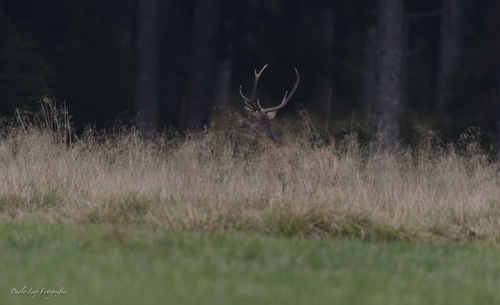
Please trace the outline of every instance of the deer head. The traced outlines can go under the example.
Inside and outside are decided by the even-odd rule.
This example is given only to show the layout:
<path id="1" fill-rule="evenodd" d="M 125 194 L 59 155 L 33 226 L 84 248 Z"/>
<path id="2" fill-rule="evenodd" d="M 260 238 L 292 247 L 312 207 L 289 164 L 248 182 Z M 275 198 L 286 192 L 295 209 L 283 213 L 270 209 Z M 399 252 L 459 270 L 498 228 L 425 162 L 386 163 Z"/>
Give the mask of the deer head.
<path id="1" fill-rule="evenodd" d="M 244 102 L 246 111 L 248 115 L 248 119 L 246 119 L 239 121 L 239 126 L 245 129 L 259 140 L 263 138 L 276 143 L 280 142 L 276 138 L 271 128 L 270 120 L 275 118 L 278 110 L 284 107 L 289 101 L 297 89 L 300 79 L 300 77 L 297 69 L 295 67 L 296 77 L 296 81 L 290 93 L 286 92 L 280 104 L 276 106 L 267 108 L 262 107 L 259 98 L 256 97 L 256 93 L 259 79 L 261 75 L 267 67 L 269 65 L 265 64 L 258 73 L 255 69 L 253 74 L 255 75 L 252 92 L 250 98 L 245 96 L 242 91 L 242 87 L 240 84 L 239 92 Z"/>

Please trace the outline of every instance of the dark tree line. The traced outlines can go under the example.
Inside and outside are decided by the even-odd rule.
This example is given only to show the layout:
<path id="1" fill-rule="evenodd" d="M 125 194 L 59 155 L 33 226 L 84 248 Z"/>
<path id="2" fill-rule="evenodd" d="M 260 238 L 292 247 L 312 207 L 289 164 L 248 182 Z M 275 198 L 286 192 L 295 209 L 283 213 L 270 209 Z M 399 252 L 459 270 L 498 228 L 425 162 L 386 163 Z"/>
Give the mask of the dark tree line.
<path id="1" fill-rule="evenodd" d="M 500 6 L 495 0 L 440 0 L 377 0 L 256 1 L 206 0 L 46 0 L 2 0 L 0 6 L 0 116 L 12 115 L 14 107 L 33 109 L 41 96 L 46 95 L 67 103 L 79 128 L 91 123 L 104 128 L 117 120 L 134 120 L 146 134 L 168 128 L 183 129 L 201 129 L 209 125 L 213 107 L 218 104 L 232 104 L 242 108 L 237 86 L 250 83 L 253 69 L 268 63 L 270 67 L 260 88 L 264 104 L 269 106 L 280 99 L 282 92 L 292 80 L 294 66 L 301 72 L 302 81 L 294 102 L 308 108 L 320 121 L 328 120 L 332 132 L 353 118 L 373 134 L 382 134 L 390 143 L 408 134 L 417 126 L 438 129 L 448 136 L 455 136 L 471 125 L 480 127 L 492 142 L 500 137 L 500 41 L 497 30 L 500 26 Z M 295 108 L 289 107 L 286 111 L 293 112 Z"/>

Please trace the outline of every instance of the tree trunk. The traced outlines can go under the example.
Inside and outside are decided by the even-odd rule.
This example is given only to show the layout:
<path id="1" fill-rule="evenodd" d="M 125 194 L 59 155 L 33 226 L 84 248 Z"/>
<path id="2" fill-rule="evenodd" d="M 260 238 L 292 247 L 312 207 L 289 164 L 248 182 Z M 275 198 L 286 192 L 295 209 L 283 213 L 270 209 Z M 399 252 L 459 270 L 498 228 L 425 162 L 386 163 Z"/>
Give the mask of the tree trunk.
<path id="1" fill-rule="evenodd" d="M 377 36 L 377 30 L 375 26 L 370 26 L 367 30 L 364 51 L 364 71 L 362 83 L 361 101 L 361 105 L 365 118 L 371 126 L 374 122 L 374 102 L 376 97 L 377 73 Z"/>
<path id="2" fill-rule="evenodd" d="M 218 0 L 196 0 L 195 5 L 193 28 L 193 40 L 192 44 L 190 80 L 189 86 L 187 112 L 187 129 L 198 130 L 209 124 L 210 113 L 213 102 L 214 84 L 214 79 L 216 74 L 215 67 L 217 27 Z"/>
<path id="3" fill-rule="evenodd" d="M 377 79 L 376 98 L 376 114 L 375 131 L 384 144 L 391 146 L 396 143 L 399 136 L 399 117 L 402 94 L 402 62 L 403 52 L 402 48 L 403 12 L 403 5 L 401 0 L 379 0 L 378 7 L 378 29 L 379 33 L 378 64 L 378 70 L 379 74 Z"/>
<path id="4" fill-rule="evenodd" d="M 327 115 L 327 117 L 331 107 L 333 90 L 333 75 L 334 53 L 335 23 L 335 9 L 326 7 L 328 8 L 323 8 L 318 12 L 317 19 L 319 32 L 318 39 L 320 39 L 323 52 L 321 53 L 322 62 L 319 68 L 319 81 L 317 87 L 317 93 L 316 98 L 319 110 Z"/>
<path id="5" fill-rule="evenodd" d="M 400 108 L 399 106 L 401 112 L 406 112 L 408 109 L 408 70 L 409 56 L 410 56 L 408 52 L 410 43 L 409 30 L 409 24 L 408 20 L 403 19 L 403 25 L 401 33 L 402 51 L 401 76 L 401 93 Z"/>
<path id="6" fill-rule="evenodd" d="M 167 128 L 182 128 L 184 119 L 182 112 L 187 97 L 186 95 L 189 79 L 189 72 L 190 35 L 190 9 L 184 4 L 185 0 L 170 0 L 168 10 L 168 19 L 164 25 L 165 31 L 163 45 L 163 62 L 161 93 L 162 98 L 161 111 L 161 117 L 163 122 Z"/>
<path id="7" fill-rule="evenodd" d="M 500 150 L 500 61 L 498 64 L 497 70 L 498 68 L 497 83 L 497 91 L 498 89 L 497 98 L 497 110 L 496 108 L 497 114 L 496 120 L 497 122 L 497 144 Z"/>
<path id="8" fill-rule="evenodd" d="M 221 105 L 229 105 L 231 100 L 232 78 L 232 71 L 233 59 L 231 54 L 228 54 L 224 60 L 218 64 L 217 69 L 217 74 L 215 88 L 215 97 L 214 99 L 216 104 Z"/>
<path id="9" fill-rule="evenodd" d="M 158 114 L 160 102 L 160 51 L 161 29 L 161 16 L 162 0 L 138 0 L 137 30 L 137 55 L 135 103 L 138 120 L 139 129 L 146 135 L 156 132 L 158 128 Z"/>
<path id="10" fill-rule="evenodd" d="M 464 18 L 463 5 L 462 0 L 443 0 L 443 10 L 441 24 L 440 38 L 438 70 L 435 106 L 435 112 L 440 115 L 446 114 L 446 104 L 449 97 L 449 91 L 447 85 L 450 77 L 459 62 L 462 49 L 463 40 Z"/>

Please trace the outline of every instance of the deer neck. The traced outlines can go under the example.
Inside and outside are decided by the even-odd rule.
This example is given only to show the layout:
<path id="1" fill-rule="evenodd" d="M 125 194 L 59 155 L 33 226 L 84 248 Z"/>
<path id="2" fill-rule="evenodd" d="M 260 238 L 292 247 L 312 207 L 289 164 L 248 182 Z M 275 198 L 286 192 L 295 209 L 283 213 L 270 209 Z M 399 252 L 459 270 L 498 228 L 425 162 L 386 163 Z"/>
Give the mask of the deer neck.
<path id="1" fill-rule="evenodd" d="M 267 137 L 270 141 L 278 143 L 279 142 L 276 138 L 272 130 L 271 124 L 268 118 L 264 116 L 262 116 L 262 118 L 260 120 L 260 124 Z"/>

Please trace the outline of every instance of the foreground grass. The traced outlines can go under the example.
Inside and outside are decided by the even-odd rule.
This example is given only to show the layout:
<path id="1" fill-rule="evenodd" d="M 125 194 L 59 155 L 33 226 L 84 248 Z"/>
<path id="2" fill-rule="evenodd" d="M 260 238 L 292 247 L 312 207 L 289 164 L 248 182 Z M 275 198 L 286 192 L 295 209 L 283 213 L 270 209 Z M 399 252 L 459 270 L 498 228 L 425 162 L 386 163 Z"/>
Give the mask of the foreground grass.
<path id="1" fill-rule="evenodd" d="M 306 138 L 296 138 L 297 143 L 277 151 L 272 147 L 248 147 L 230 134 L 209 133 L 198 137 L 168 140 L 164 138 L 144 140 L 134 131 L 99 136 L 90 134 L 69 145 L 50 131 L 34 128 L 28 130 L 11 130 L 0 136 L 0 219 L 73 224 L 131 224 L 171 230 L 196 230 L 210 232 L 235 231 L 285 234 L 291 236 L 330 237 L 353 237 L 363 240 L 402 240 L 437 241 L 500 240 L 500 162 L 489 158 L 472 143 L 459 153 L 452 144 L 446 149 L 423 145 L 413 149 L 403 148 L 393 151 L 378 151 L 369 147 L 361 148 L 355 137 L 325 148 L 338 156 L 336 166 L 312 152 Z"/>
<path id="2" fill-rule="evenodd" d="M 390 243 L 377 243 L 346 240 L 306 240 L 237 233 L 214 234 L 142 230 L 112 226 L 78 226 L 68 227 L 59 225 L 3 223 L 0 227 L 0 304 L 159 304 L 353 304 L 498 304 L 500 300 L 500 249 L 497 244 L 481 243 L 444 244 L 425 244 L 400 242 Z M 38 294 L 33 301 L 29 295 L 11 295 L 12 287 L 21 289 L 25 286 L 34 289 L 64 289 L 67 293 L 46 300 Z"/>
<path id="3" fill-rule="evenodd" d="M 345 237 L 368 241 L 500 241 L 500 159 L 497 153 L 483 150 L 474 132 L 467 133 L 456 143 L 444 143 L 432 136 L 422 136 L 418 144 L 387 149 L 372 143 L 360 142 L 353 133 L 341 140 L 327 139 L 327 145 L 318 141 L 318 136 L 306 121 L 297 123 L 301 132 L 294 133 L 284 126 L 281 139 L 289 143 L 283 146 L 259 145 L 232 129 L 212 130 L 205 133 L 182 137 L 164 134 L 145 139 L 132 127 L 105 133 L 89 130 L 78 137 L 73 137 L 66 111 L 61 112 L 49 101 L 42 103 L 42 118 L 28 120 L 19 115 L 19 123 L 0 128 L 0 220 L 54 223 L 72 225 L 99 224 L 129 225 L 175 231 L 185 230 L 222 233 L 232 231 L 318 238 Z"/>

